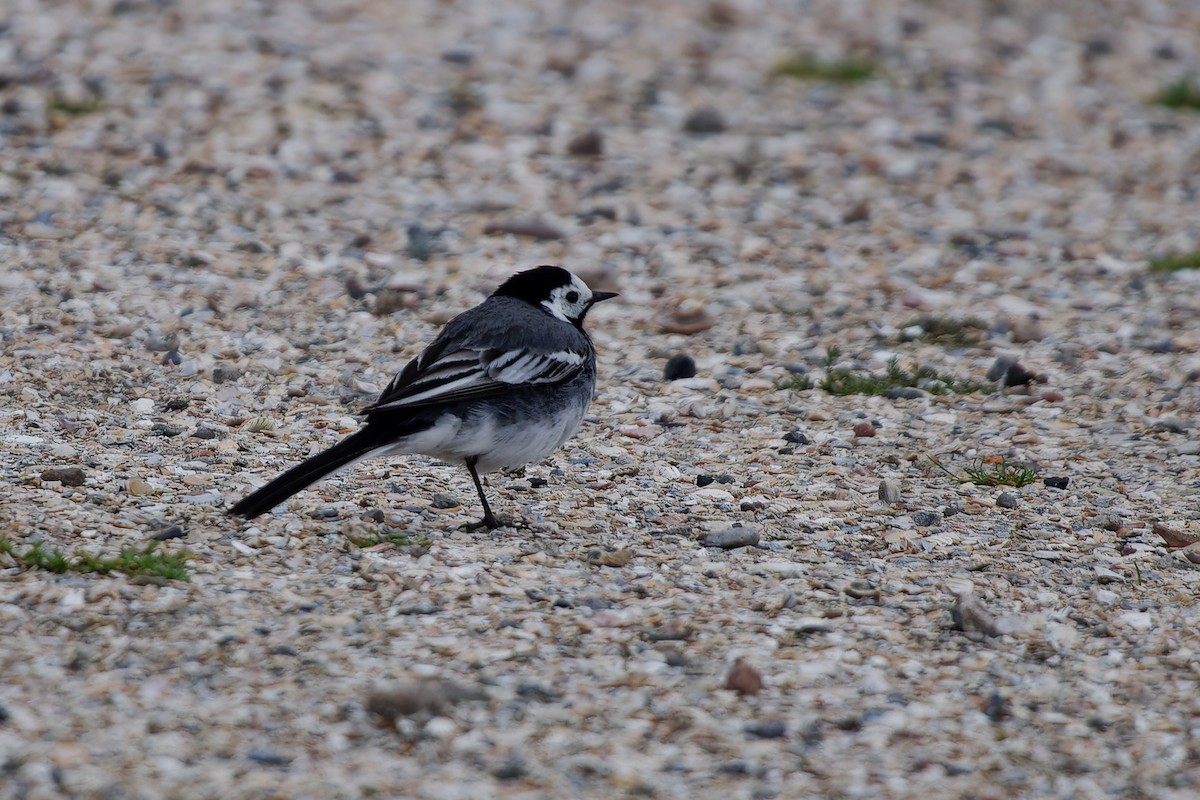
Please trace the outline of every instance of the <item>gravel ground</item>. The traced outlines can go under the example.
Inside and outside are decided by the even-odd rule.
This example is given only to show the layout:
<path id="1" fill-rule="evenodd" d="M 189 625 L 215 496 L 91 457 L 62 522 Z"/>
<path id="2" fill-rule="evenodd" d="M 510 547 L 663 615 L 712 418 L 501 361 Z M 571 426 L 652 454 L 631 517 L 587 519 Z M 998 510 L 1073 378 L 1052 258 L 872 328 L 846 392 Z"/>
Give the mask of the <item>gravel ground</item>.
<path id="1" fill-rule="evenodd" d="M 1199 247 L 1200 115 L 1147 103 L 1161 86 L 1200 69 L 1200 11 L 1193 2 L 930 3 L 610 2 L 13 2 L 0 33 L 0 466 L 2 531 L 21 553 L 33 544 L 108 555 L 168 534 L 159 552 L 191 552 L 187 582 L 26 569 L 0 555 L 0 798 L 964 798 L 1194 798 L 1200 789 L 1198 570 L 1176 546 L 1197 538 L 1200 274 L 1151 274 L 1146 259 Z M 525 524 L 487 534 L 459 530 L 479 514 L 466 473 L 416 457 L 366 463 L 239 527 L 223 506 L 356 426 L 355 414 L 451 315 L 477 302 L 513 270 L 558 262 L 621 296 L 590 319 L 601 360 L 598 397 L 580 435 L 544 463 L 490 480 L 495 507 Z M 881 372 L 891 357 L 985 384 L 997 358 L 1014 359 L 1035 379 L 995 393 L 869 397 L 779 387 L 799 373 L 821 381 L 831 346 L 843 367 Z M 845 85 L 772 76 L 780 60 L 799 53 L 876 63 L 870 80 Z M 1039 472 L 1026 488 L 973 486 L 934 468 L 931 455 L 959 476 L 976 460 L 1003 457 Z M 695 358 L 697 377 L 665 382 L 664 365 L 677 352 Z M 933 320 L 979 323 L 936 340 Z"/>

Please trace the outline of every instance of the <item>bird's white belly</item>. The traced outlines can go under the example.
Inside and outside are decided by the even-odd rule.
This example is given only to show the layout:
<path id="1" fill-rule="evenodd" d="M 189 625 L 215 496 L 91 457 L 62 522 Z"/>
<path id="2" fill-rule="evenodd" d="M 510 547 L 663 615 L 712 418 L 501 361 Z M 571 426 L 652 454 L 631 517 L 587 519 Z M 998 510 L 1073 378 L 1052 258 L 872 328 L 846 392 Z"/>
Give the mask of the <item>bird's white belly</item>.
<path id="1" fill-rule="evenodd" d="M 420 453 L 451 463 L 461 464 L 468 458 L 477 456 L 476 468 L 481 474 L 508 467 L 514 467 L 541 460 L 558 448 L 577 431 L 582 421 L 583 413 L 561 413 L 550 419 L 544 419 L 535 424 L 498 424 L 495 418 L 482 417 L 465 420 L 457 414 L 442 414 L 431 428 L 409 436 L 388 450 L 392 453 Z"/>

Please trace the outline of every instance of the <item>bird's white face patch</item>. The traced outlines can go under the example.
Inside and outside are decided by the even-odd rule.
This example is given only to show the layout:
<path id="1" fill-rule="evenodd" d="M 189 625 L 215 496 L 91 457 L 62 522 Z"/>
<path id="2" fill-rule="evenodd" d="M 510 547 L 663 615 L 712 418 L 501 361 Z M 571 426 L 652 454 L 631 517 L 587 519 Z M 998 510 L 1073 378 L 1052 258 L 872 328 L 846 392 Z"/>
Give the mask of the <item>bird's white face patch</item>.
<path id="1" fill-rule="evenodd" d="M 573 275 L 570 283 L 553 289 L 547 299 L 540 304 L 554 316 L 566 322 L 577 323 L 586 313 L 592 303 L 593 293 L 579 277 Z"/>

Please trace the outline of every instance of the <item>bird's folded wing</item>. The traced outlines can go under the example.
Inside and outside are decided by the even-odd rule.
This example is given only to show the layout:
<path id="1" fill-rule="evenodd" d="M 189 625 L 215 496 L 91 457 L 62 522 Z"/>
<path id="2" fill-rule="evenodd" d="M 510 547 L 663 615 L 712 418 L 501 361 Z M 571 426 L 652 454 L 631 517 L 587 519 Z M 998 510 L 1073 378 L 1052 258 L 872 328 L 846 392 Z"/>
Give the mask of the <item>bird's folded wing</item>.
<path id="1" fill-rule="evenodd" d="M 548 351 L 520 347 L 512 349 L 463 349 L 450 352 L 433 353 L 434 358 L 430 360 L 428 351 L 412 361 L 389 384 L 375 404 L 365 410 L 369 414 L 408 409 L 495 396 L 523 386 L 552 384 L 565 382 L 576 376 L 584 367 L 587 354 L 568 349 Z"/>

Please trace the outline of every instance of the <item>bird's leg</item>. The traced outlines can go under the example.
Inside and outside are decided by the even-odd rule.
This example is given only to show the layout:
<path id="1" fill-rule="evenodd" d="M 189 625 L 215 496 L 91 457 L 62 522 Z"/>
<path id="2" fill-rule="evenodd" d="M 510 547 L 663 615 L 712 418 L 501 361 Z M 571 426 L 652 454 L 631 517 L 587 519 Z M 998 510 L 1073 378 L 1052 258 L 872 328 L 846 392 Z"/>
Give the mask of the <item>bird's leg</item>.
<path id="1" fill-rule="evenodd" d="M 484 512 L 483 519 L 478 523 L 474 523 L 466 526 L 468 530 L 475 530 L 482 527 L 493 529 L 503 526 L 493 514 L 488 503 L 482 484 L 476 469 L 478 457 L 472 456 L 465 460 L 466 466 L 473 480 L 481 501 Z"/>

